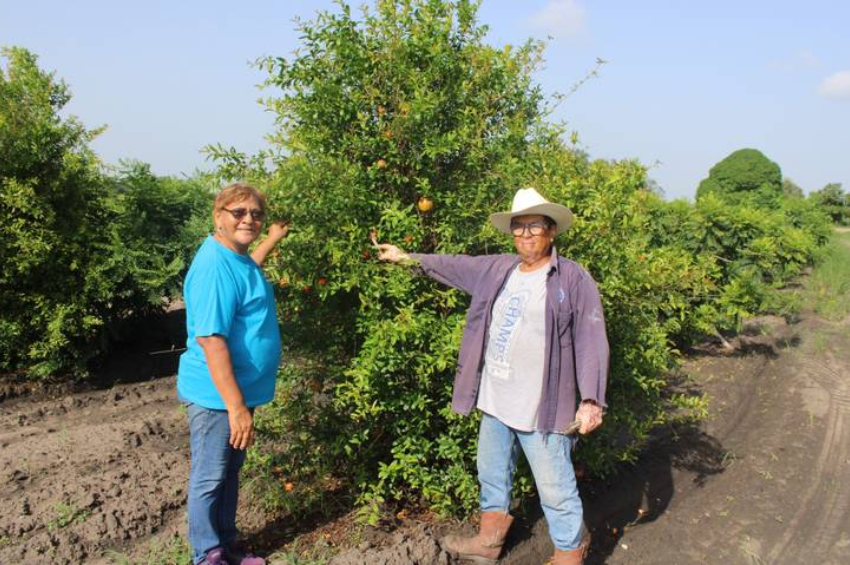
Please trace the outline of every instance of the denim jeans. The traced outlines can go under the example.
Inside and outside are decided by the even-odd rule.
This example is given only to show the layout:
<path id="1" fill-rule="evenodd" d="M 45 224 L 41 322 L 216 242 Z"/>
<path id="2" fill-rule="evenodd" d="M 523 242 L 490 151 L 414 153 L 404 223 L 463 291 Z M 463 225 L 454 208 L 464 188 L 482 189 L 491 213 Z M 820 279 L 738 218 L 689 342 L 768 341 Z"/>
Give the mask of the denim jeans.
<path id="1" fill-rule="evenodd" d="M 482 511 L 508 512 L 510 506 L 512 483 L 518 455 L 518 447 L 522 448 L 531 468 L 554 546 L 560 550 L 572 550 L 579 546 L 583 530 L 583 511 L 571 458 L 572 437 L 561 434 L 518 431 L 507 426 L 496 418 L 485 413 L 481 421 L 477 455 L 478 477 L 481 489 L 480 502 Z"/>
<path id="2" fill-rule="evenodd" d="M 239 473 L 246 456 L 246 451 L 232 448 L 229 444 L 230 430 L 227 411 L 207 409 L 190 403 L 187 408 L 190 433 L 191 465 L 188 494 L 188 535 L 194 563 L 199 563 L 212 548 L 230 546 L 236 539 L 238 532 L 236 526 L 236 513 L 238 501 Z"/>

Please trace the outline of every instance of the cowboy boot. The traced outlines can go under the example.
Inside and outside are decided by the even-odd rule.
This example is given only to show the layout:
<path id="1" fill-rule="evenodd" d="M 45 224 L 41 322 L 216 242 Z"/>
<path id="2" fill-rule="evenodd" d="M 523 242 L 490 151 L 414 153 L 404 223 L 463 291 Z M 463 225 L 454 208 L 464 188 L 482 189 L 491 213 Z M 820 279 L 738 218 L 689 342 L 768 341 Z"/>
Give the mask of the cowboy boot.
<path id="1" fill-rule="evenodd" d="M 586 556 L 589 548 L 590 540 L 590 535 L 588 531 L 584 530 L 580 544 L 576 549 L 563 551 L 556 549 L 552 557 L 547 563 L 547 565 L 583 565 Z"/>
<path id="2" fill-rule="evenodd" d="M 479 532 L 476 536 L 467 537 L 456 535 L 447 536 L 443 541 L 444 547 L 449 551 L 457 554 L 461 559 L 465 559 L 481 565 L 494 565 L 498 560 L 508 531 L 513 521 L 513 517 L 505 512 L 482 512 Z"/>

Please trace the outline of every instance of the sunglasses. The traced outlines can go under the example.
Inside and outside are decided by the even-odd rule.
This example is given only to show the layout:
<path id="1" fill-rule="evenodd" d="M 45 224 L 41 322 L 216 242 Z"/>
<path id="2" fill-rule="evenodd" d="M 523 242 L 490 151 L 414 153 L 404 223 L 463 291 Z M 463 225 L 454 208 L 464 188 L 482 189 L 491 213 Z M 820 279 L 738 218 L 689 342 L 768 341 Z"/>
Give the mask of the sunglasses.
<path id="1" fill-rule="evenodd" d="M 523 236 L 526 231 L 527 230 L 530 235 L 535 236 L 543 235 L 549 228 L 549 224 L 541 222 L 523 223 L 516 223 L 512 223 L 510 227 L 512 235 L 518 237 Z"/>
<path id="2" fill-rule="evenodd" d="M 250 214 L 252 220 L 256 222 L 260 222 L 264 220 L 267 214 L 261 209 L 253 209 L 249 210 L 243 207 L 231 209 L 223 208 L 221 209 L 228 212 L 237 220 L 241 220 L 246 217 L 246 215 Z"/>

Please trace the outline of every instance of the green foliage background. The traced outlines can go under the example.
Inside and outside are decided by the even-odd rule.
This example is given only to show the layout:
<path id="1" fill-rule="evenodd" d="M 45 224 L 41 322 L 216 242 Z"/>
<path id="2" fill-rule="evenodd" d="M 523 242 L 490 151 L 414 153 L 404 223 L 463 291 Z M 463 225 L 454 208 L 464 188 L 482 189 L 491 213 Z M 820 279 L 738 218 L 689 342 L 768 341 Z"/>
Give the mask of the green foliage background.
<path id="1" fill-rule="evenodd" d="M 106 347 L 120 320 L 162 306 L 162 298 L 177 291 L 191 251 L 197 245 L 201 208 L 206 215 L 211 192 L 201 182 L 155 178 L 145 165 L 129 163 L 116 173 L 108 174 L 88 145 L 101 130 L 88 130 L 73 117 L 63 118 L 59 113 L 71 98 L 66 84 L 38 67 L 36 56 L 23 48 L 10 48 L 2 51 L 7 64 L 0 74 L 0 263 L 4 264 L 0 282 L 0 371 L 19 371 L 38 378 L 61 372 L 85 374 L 85 360 Z"/>
<path id="2" fill-rule="evenodd" d="M 827 214 L 834 224 L 844 226 L 850 225 L 850 198 L 844 191 L 840 183 L 829 183 L 821 189 L 810 194 L 809 199 L 816 207 Z"/>
<path id="3" fill-rule="evenodd" d="M 593 473 L 609 473 L 618 463 L 633 461 L 652 429 L 672 419 L 704 415 L 704 399 L 677 395 L 666 380 L 680 349 L 702 335 L 720 335 L 754 312 L 784 308 L 772 293 L 814 260 L 830 232 L 829 219 L 847 204 L 839 187 L 807 199 L 782 179 L 780 168 L 755 149 L 737 151 L 716 165 L 699 188 L 697 202 L 666 202 L 654 191 L 643 166 L 635 161 L 595 161 L 566 141 L 566 128 L 548 119 L 553 109 L 532 78 L 543 61 L 543 43 L 495 48 L 485 42 L 487 29 L 476 21 L 478 3 L 464 0 L 380 0 L 356 18 L 347 5 L 298 25 L 303 45 L 292 58 L 263 58 L 259 63 L 268 73 L 266 104 L 278 119 L 270 150 L 250 157 L 216 145 L 207 149 L 219 165 L 218 178 L 169 179 L 155 176 L 145 164 L 129 162 L 107 171 L 88 146 L 98 132 L 59 115 L 70 96 L 64 83 L 38 68 L 35 56 L 21 48 L 3 51 L 8 64 L 0 76 L 0 260 L 5 264 L 0 284 L 0 369 L 41 376 L 83 367 L 86 359 L 106 347 L 120 320 L 162 306 L 164 297 L 175 296 L 192 255 L 209 227 L 209 207 L 218 181 L 248 180 L 269 193 L 273 215 L 292 221 L 292 233 L 266 263 L 274 284 L 289 358 L 281 371 L 277 402 L 257 414 L 262 448 L 251 453 L 249 468 L 270 509 L 298 514 L 323 510 L 351 493 L 371 522 L 397 503 L 422 505 L 447 514 L 466 514 L 478 507 L 474 457 L 478 419 L 454 415 L 448 406 L 468 298 L 405 269 L 376 262 L 369 233 L 414 252 L 475 254 L 513 252 L 511 242 L 488 224 L 488 214 L 508 208 L 516 187 L 535 186 L 550 200 L 570 205 L 576 216 L 574 228 L 556 240 L 560 253 L 583 264 L 594 276 L 602 293 L 612 348 L 608 414 L 604 427 L 580 445 L 578 456 Z M 533 488 L 527 471 L 516 478 L 519 493 Z M 425 195 L 434 202 L 433 212 L 420 212 L 416 202 Z"/>
<path id="4" fill-rule="evenodd" d="M 672 394 L 665 379 L 679 347 L 697 336 L 734 327 L 743 316 L 768 306 L 769 285 L 778 286 L 812 260 L 825 231 L 823 217 L 810 209 L 786 211 L 778 171 L 767 165 L 768 181 L 753 180 L 757 198 L 731 198 L 705 193 L 696 206 L 683 202 L 667 203 L 649 190 L 646 171 L 639 163 L 594 161 L 563 142 L 565 128 L 546 119 L 551 110 L 532 77 L 542 60 L 543 44 L 533 42 L 497 50 L 484 42 L 486 28 L 476 22 L 477 3 L 462 1 L 397 0 L 380 2 L 356 19 L 346 4 L 299 26 L 304 45 L 294 57 L 263 59 L 273 94 L 266 101 L 278 118 L 270 169 L 235 153 L 221 152 L 224 175 L 239 172 L 262 185 L 295 228 L 268 269 L 278 284 L 284 331 L 299 359 L 282 370 L 279 402 L 260 417 L 266 445 L 252 460 L 253 471 L 279 492 L 267 499 L 272 507 L 298 513 L 330 492 L 356 492 L 366 518 L 375 522 L 388 503 L 418 503 L 444 513 L 464 514 L 478 507 L 474 457 L 478 418 L 461 418 L 449 410 L 451 387 L 468 298 L 407 270 L 375 262 L 369 243 L 370 232 L 409 251 L 471 254 L 513 252 L 511 242 L 489 226 L 488 214 L 509 208 L 515 188 L 535 185 L 548 199 L 569 205 L 576 213 L 575 227 L 557 240 L 560 252 L 589 268 L 602 292 L 612 349 L 607 425 L 580 446 L 579 458 L 598 474 L 608 472 L 619 462 L 632 461 L 652 428 L 674 417 L 702 415 L 704 401 Z M 433 212 L 421 213 L 415 204 L 422 195 L 435 201 Z M 528 474 L 517 478 L 520 492 L 532 488 Z M 288 481 L 298 486 L 292 495 L 282 488 Z"/>

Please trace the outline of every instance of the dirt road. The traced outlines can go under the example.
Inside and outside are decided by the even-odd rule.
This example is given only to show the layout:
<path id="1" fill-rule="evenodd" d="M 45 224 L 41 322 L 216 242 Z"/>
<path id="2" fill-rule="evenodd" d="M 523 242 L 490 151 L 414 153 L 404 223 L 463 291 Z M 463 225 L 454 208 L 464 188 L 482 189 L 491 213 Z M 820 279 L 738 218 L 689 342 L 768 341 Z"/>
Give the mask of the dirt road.
<path id="1" fill-rule="evenodd" d="M 697 426 L 680 426 L 658 435 L 637 465 L 605 483 L 581 484 L 587 522 L 594 535 L 588 565 L 700 565 L 718 563 L 737 565 L 797 565 L 801 563 L 840 565 L 850 564 L 850 323 L 834 324 L 810 316 L 790 327 L 780 317 L 751 320 L 731 356 L 709 347 L 692 352 L 682 369 L 683 387 L 709 394 L 711 418 Z M 534 565 L 544 563 L 553 550 L 540 512 L 531 502 L 512 530 L 501 565 Z M 410 558 L 446 531 L 445 527 L 397 537 L 396 545 L 403 544 L 402 558 L 394 548 L 376 548 L 366 553 L 349 552 L 338 564 L 377 563 L 384 565 L 427 564 L 429 560 Z M 432 551 L 434 562 L 445 557 Z"/>
<path id="2" fill-rule="evenodd" d="M 809 319 L 790 327 L 780 319 L 765 319 L 749 325 L 748 335 L 741 336 L 741 351 L 729 357 L 710 352 L 696 352 L 683 367 L 695 386 L 711 396 L 711 418 L 696 429 L 680 429 L 660 437 L 634 470 L 587 494 L 587 518 L 596 535 L 589 563 L 617 565 L 638 564 L 679 565 L 717 563 L 751 565 L 815 563 L 822 565 L 850 564 L 850 326 Z M 550 549 L 528 552 L 534 541 L 519 545 L 507 563 L 539 563 L 538 557 Z M 545 537 L 539 536 L 537 547 L 547 546 Z"/>
<path id="3" fill-rule="evenodd" d="M 737 353 L 725 356 L 711 350 L 695 350 L 685 365 L 686 385 L 710 394 L 712 416 L 699 427 L 681 427 L 659 436 L 637 466 L 605 484 L 583 484 L 588 522 L 595 535 L 589 564 L 798 564 L 838 565 L 850 563 L 850 324 L 833 324 L 810 317 L 790 326 L 779 319 L 765 319 L 749 324 Z M 154 539 L 163 539 L 182 531 L 188 463 L 185 417 L 175 397 L 172 373 L 175 355 L 128 351 L 118 366 L 103 368 L 108 373 L 155 377 L 92 391 L 11 399 L 0 403 L 0 439 L 3 512 L 0 516 L 0 564 L 110 563 L 109 549 L 138 555 Z M 435 541 L 448 527 L 410 525 L 383 547 L 360 548 L 341 554 L 336 563 L 448 563 Z M 512 533 L 503 563 L 510 565 L 541 564 L 551 551 L 544 522 L 531 503 Z"/>

